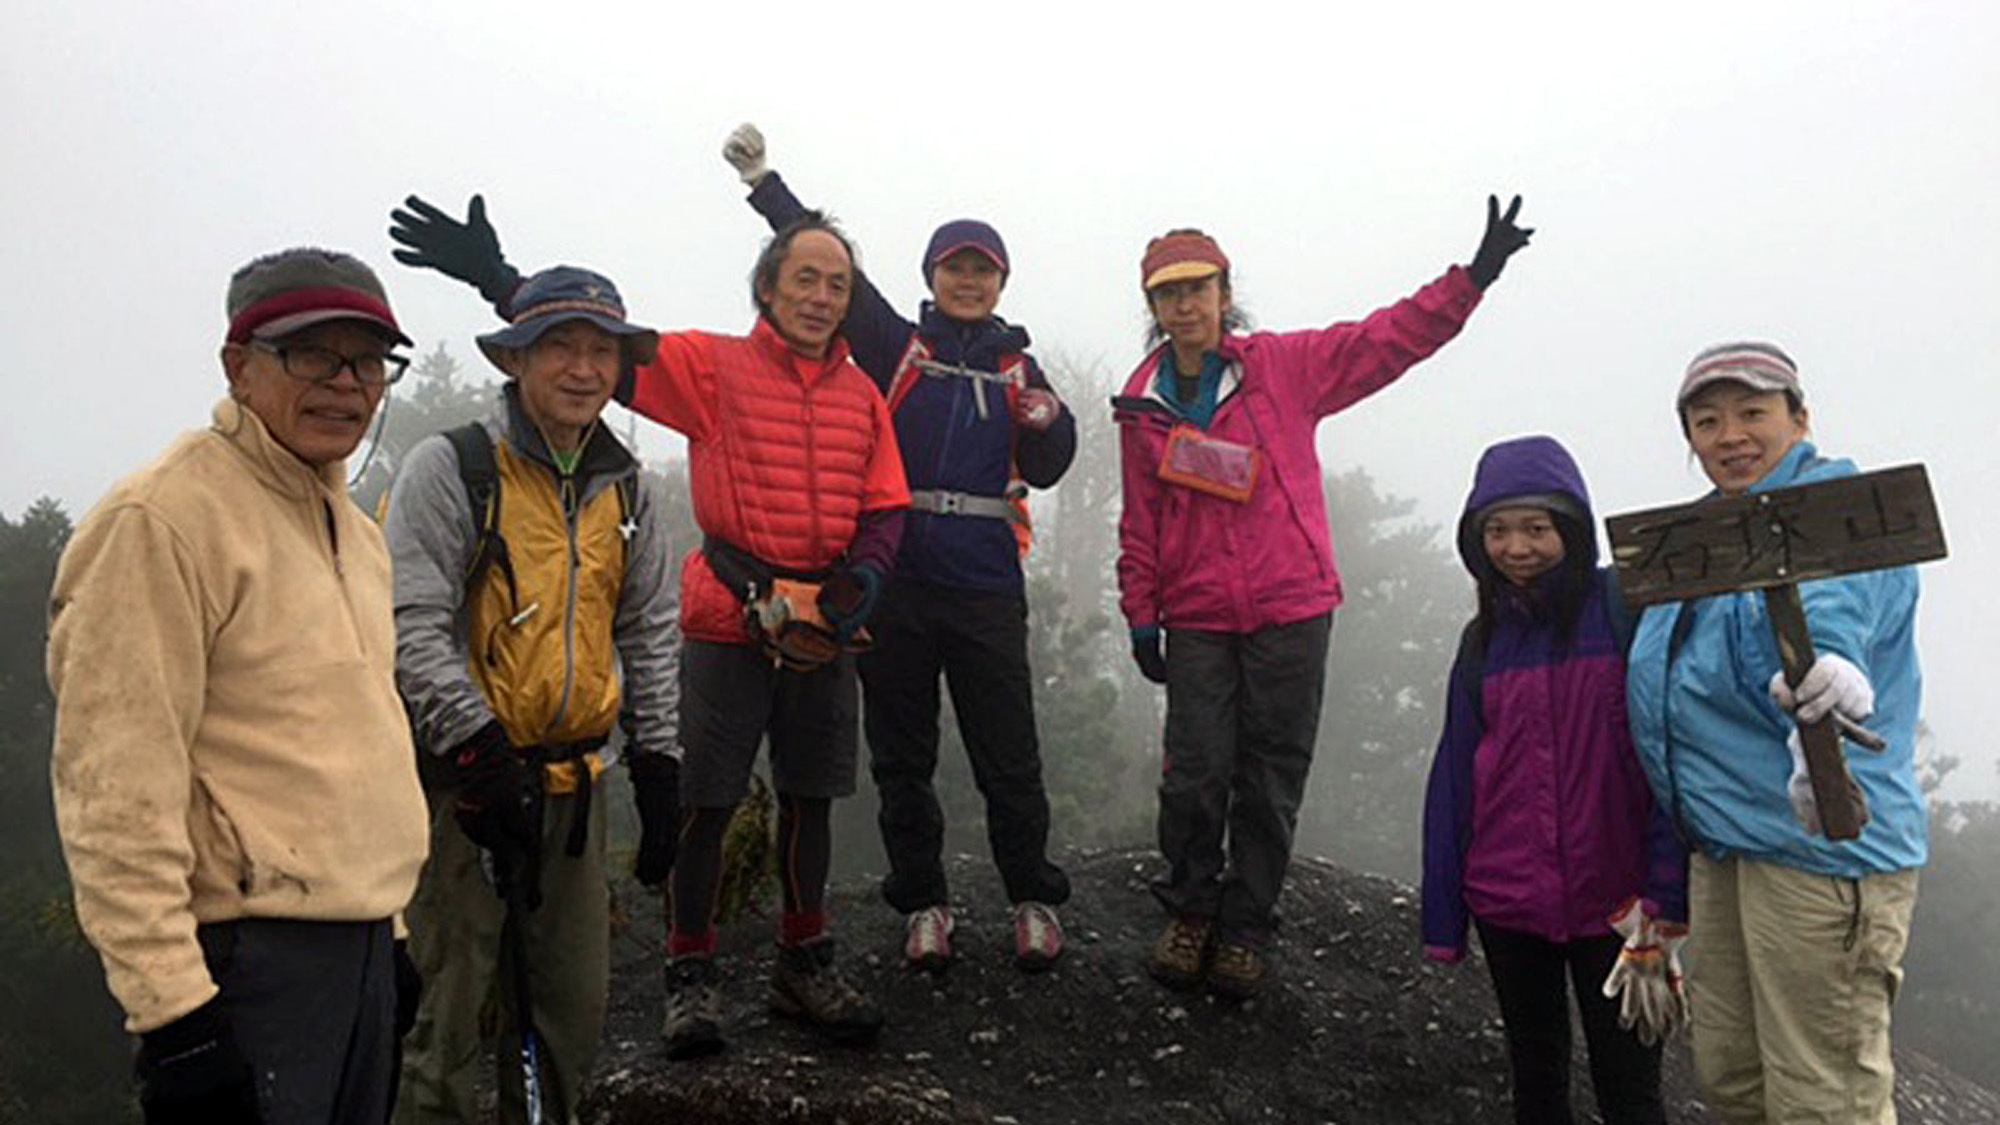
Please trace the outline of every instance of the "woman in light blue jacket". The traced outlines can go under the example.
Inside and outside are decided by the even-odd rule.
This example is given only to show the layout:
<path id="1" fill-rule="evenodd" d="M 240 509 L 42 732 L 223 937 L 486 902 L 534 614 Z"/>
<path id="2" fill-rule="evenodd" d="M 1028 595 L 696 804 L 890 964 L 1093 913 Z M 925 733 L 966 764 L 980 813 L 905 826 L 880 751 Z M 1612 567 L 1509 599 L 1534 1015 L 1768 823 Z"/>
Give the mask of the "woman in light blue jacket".
<path id="1" fill-rule="evenodd" d="M 1657 794 L 1693 850 L 1689 889 L 1694 1058 L 1710 1103 L 1729 1125 L 1786 1121 L 1893 1122 L 1889 1019 L 1927 844 L 1928 817 L 1913 762 L 1921 683 L 1913 636 L 1918 581 L 1912 568 L 1901 568 L 1804 583 L 1799 588 L 1819 659 L 1796 692 L 1784 686 L 1775 639 L 1760 593 L 1736 593 L 1653 607 L 1641 618 L 1629 662 L 1629 706 L 1634 741 Z M 1773 345 L 1736 342 L 1697 354 L 1684 377 L 1676 404 L 1685 437 L 1720 496 L 1753 493 L 1855 475 L 1852 462 L 1823 457 L 1808 439 L 1809 419 L 1794 363 Z M 1888 742 L 1886 751 L 1848 754 L 1871 818 L 1857 840 L 1836 843 L 1822 836 L 1796 728 L 1831 711 L 1868 726 Z"/>

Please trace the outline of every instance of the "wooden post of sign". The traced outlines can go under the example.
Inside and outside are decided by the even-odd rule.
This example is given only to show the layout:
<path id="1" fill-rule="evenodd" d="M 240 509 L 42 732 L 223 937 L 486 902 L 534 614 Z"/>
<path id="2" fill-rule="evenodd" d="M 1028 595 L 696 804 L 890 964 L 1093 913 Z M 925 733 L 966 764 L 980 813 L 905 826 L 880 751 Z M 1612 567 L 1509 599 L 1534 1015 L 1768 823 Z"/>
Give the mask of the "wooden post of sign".
<path id="1" fill-rule="evenodd" d="M 1732 592 L 1763 590 L 1787 684 L 1797 687 L 1816 658 L 1798 587 L 1800 582 L 1944 558 L 1947 551 L 1925 469 L 1919 464 L 1812 484 L 1614 516 L 1606 520 L 1624 597 L 1632 608 Z M 1815 723 L 1800 723 L 1801 741 L 1823 829 L 1831 840 L 1857 839 L 1868 818 L 1864 797 L 1848 771 L 1840 743 L 1842 722 L 1831 714 Z M 1856 729 L 1848 736 L 1879 749 L 1879 739 Z"/>

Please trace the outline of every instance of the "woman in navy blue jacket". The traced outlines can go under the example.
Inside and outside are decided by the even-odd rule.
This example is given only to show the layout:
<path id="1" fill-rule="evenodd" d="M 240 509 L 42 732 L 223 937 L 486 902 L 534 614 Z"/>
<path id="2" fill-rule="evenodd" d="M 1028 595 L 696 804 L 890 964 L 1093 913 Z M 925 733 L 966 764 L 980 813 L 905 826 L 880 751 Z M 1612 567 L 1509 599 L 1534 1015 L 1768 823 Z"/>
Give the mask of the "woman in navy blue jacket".
<path id="1" fill-rule="evenodd" d="M 1010 269 L 1004 241 L 984 222 L 960 219 L 937 228 L 925 252 L 921 272 L 932 294 L 914 322 L 901 317 L 859 270 L 843 330 L 855 362 L 877 382 L 890 403 L 913 499 L 894 573 L 885 584 L 871 622 L 876 647 L 860 658 L 871 769 L 880 799 L 880 826 L 891 869 L 883 884 L 884 899 L 909 917 L 906 956 L 913 965 L 934 970 L 950 963 L 953 920 L 942 862 L 943 816 L 932 783 L 937 761 L 941 673 L 948 684 L 976 782 L 986 802 L 989 843 L 1014 909 L 1016 964 L 1027 970 L 1046 968 L 1061 954 L 1062 936 L 1055 909 L 1069 898 L 1069 879 L 1047 857 L 1049 807 L 1042 780 L 1027 654 L 1025 586 L 1021 563 L 1027 540 L 1026 489 L 1053 487 L 1075 457 L 1075 423 L 1030 355 L 1028 332 L 993 315 Z M 743 125 L 730 136 L 723 155 L 752 189 L 748 202 L 777 230 L 807 210 L 765 161 L 764 139 L 753 125 Z"/>

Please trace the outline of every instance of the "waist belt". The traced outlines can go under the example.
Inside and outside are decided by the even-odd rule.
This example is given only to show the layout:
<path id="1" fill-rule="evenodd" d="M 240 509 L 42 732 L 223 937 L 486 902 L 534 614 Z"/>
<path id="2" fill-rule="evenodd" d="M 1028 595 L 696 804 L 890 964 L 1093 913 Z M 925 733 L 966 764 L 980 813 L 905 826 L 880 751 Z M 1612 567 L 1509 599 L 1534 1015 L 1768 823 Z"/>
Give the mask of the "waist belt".
<path id="1" fill-rule="evenodd" d="M 560 783 L 554 784 L 558 774 L 566 774 L 577 798 L 576 814 L 565 842 L 565 852 L 573 858 L 582 856 L 587 840 L 587 828 L 591 809 L 595 778 L 602 768 L 597 755 L 608 739 L 600 737 L 553 745 L 537 745 L 524 751 L 528 761 L 543 772 L 545 791 L 559 793 L 567 791 Z"/>
<path id="2" fill-rule="evenodd" d="M 732 544 L 713 536 L 705 536 L 701 550 L 718 580 L 746 605 L 769 595 L 776 579 L 814 583 L 825 582 L 831 575 L 831 570 L 802 570 L 775 566 Z"/>
<path id="3" fill-rule="evenodd" d="M 911 510 L 943 516 L 963 516 L 1020 522 L 1021 515 L 1012 498 L 987 496 L 943 490 L 911 490 Z"/>

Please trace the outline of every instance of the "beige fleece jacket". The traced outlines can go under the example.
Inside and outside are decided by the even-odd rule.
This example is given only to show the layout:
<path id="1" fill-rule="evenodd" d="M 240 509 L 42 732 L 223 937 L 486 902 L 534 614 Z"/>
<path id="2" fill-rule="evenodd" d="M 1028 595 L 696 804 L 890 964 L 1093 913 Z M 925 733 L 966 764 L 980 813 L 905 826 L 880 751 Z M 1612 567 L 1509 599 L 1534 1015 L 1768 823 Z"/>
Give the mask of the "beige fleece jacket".
<path id="1" fill-rule="evenodd" d="M 390 561 L 378 529 L 347 497 L 340 463 L 316 472 L 275 442 L 254 414 L 225 399 L 214 411 L 212 428 L 182 436 L 155 464 L 118 483 L 78 527 L 59 564 L 51 605 L 48 674 L 57 699 L 53 776 L 58 822 L 83 930 L 98 950 L 130 1031 L 147 1032 L 192 1011 L 217 993 L 195 938 L 197 924 L 248 917 L 343 921 L 390 919 L 408 903 L 427 852 L 427 818 L 405 715 L 396 692 Z"/>

